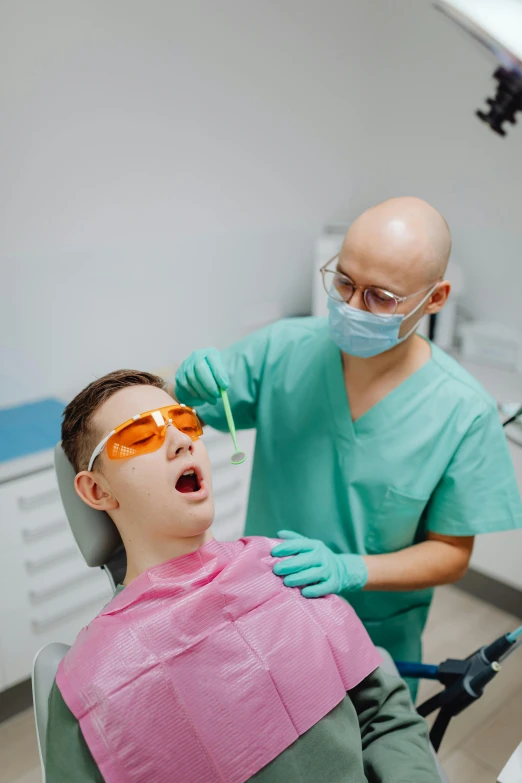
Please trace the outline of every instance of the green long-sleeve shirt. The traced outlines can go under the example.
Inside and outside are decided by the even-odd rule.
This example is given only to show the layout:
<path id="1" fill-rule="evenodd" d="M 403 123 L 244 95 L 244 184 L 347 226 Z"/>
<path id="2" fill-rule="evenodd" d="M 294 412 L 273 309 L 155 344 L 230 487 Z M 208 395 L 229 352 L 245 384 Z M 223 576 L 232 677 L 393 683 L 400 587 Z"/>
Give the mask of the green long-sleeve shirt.
<path id="1" fill-rule="evenodd" d="M 429 747 L 426 724 L 412 709 L 408 691 L 403 681 L 378 669 L 358 686 L 350 691 L 339 705 L 276 758 L 250 779 L 259 783 L 382 783 L 439 783 L 440 779 Z M 105 783 L 85 741 L 78 722 L 66 705 L 55 682 L 49 700 L 49 715 L 46 745 L 46 783 Z M 177 779 L 174 769 L 172 783 L 184 783 Z"/>

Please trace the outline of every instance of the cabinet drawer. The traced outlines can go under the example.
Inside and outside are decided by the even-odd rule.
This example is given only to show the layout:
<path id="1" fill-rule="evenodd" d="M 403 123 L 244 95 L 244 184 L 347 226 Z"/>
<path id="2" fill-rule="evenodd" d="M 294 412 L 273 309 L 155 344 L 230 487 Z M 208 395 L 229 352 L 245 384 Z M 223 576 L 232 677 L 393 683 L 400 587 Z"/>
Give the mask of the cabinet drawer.
<path id="1" fill-rule="evenodd" d="M 74 580 L 70 580 L 62 586 L 58 583 L 55 591 L 35 591 L 29 598 L 30 611 L 29 616 L 29 629 L 31 636 L 37 639 L 48 633 L 64 634 L 70 627 L 77 634 L 80 629 L 77 618 L 90 611 L 89 621 L 113 595 L 106 576 L 99 568 L 93 571 L 81 574 Z"/>
<path id="2" fill-rule="evenodd" d="M 69 528 L 67 520 L 64 513 L 59 516 L 57 514 L 51 519 L 36 524 L 33 522 L 21 525 L 20 533 L 23 544 L 36 544 L 46 539 L 53 538 L 67 532 Z"/>
<path id="3" fill-rule="evenodd" d="M 57 600 L 61 602 L 73 592 L 77 590 L 84 592 L 92 586 L 97 590 L 99 583 L 105 588 L 105 582 L 99 579 L 98 569 L 83 569 L 78 569 L 77 573 L 53 574 L 52 578 L 43 583 L 31 585 L 28 591 L 29 603 L 31 607 L 41 607 L 49 611 L 60 613 L 62 605 L 55 606 Z"/>
<path id="4" fill-rule="evenodd" d="M 68 525 L 58 492 L 54 470 L 50 469 L 0 486 L 0 565 L 3 589 L 0 593 L 0 688 L 8 687 L 29 676 L 34 655 L 39 648 L 48 642 L 57 641 L 72 643 L 77 634 L 111 597 L 112 593 L 107 576 L 100 569 L 89 569 L 82 559 Z"/>
<path id="5" fill-rule="evenodd" d="M 25 477 L 0 486 L 0 530 L 3 548 L 9 548 L 34 544 L 47 538 L 66 533 L 71 536 L 61 502 L 53 468 L 33 476 Z"/>
<path id="6" fill-rule="evenodd" d="M 17 498 L 16 500 L 18 509 L 23 512 L 31 512 L 52 505 L 60 504 L 60 494 L 57 486 L 54 487 L 41 489 L 31 488 L 26 489 L 25 492 L 17 493 Z"/>
<path id="7" fill-rule="evenodd" d="M 43 590 L 28 589 L 22 592 L 13 589 L 0 607 L 0 620 L 2 635 L 0 646 L 4 676 L 4 687 L 8 687 L 30 676 L 32 661 L 39 648 L 48 643 L 56 641 L 72 644 L 78 633 L 100 610 L 113 594 L 107 576 L 99 569 L 88 570 L 84 565 L 85 572 L 76 574 L 74 579 L 61 583 L 58 579 L 53 586 Z"/>
<path id="8" fill-rule="evenodd" d="M 25 477 L 0 485 L 0 496 L 2 500 L 2 510 L 4 501 L 10 504 L 12 509 L 23 514 L 31 514 L 49 506 L 62 507 L 54 469 L 51 467 L 34 475 Z"/>

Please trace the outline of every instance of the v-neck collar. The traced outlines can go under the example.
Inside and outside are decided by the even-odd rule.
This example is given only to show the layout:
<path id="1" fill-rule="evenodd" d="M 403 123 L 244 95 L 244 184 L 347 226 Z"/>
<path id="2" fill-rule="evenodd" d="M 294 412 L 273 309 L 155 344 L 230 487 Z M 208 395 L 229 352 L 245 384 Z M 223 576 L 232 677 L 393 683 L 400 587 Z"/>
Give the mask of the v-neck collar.
<path id="1" fill-rule="evenodd" d="M 437 372 L 437 366 L 433 359 L 433 345 L 431 358 L 421 367 L 402 382 L 354 422 L 352 418 L 343 370 L 341 352 L 334 342 L 329 340 L 328 348 L 325 353 L 325 372 L 332 415 L 337 433 L 341 438 L 352 441 L 360 437 L 369 436 L 389 425 L 394 416 L 394 407 L 399 399 L 401 407 L 406 404 L 418 394 L 419 388 L 425 385 Z"/>

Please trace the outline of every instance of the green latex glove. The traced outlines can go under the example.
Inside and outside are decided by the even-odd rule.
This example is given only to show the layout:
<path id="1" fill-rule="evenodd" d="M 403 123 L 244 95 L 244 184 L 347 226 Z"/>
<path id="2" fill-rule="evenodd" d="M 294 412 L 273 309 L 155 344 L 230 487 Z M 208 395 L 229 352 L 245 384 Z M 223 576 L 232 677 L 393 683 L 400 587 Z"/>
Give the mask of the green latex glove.
<path id="1" fill-rule="evenodd" d="M 222 361 L 220 352 L 215 347 L 194 351 L 183 363 L 176 374 L 175 385 L 175 396 L 178 401 L 187 405 L 194 406 L 206 403 L 215 404 L 221 397 L 221 389 L 227 389 L 229 385 L 229 378 Z"/>
<path id="2" fill-rule="evenodd" d="M 314 598 L 330 594 L 337 594 L 343 591 L 359 591 L 363 589 L 368 579 L 368 572 L 364 560 L 360 555 L 348 554 L 335 554 L 321 541 L 310 539 L 291 531 L 281 531 L 276 535 L 285 540 L 272 549 L 271 556 L 288 558 L 275 564 L 273 570 L 276 575 L 284 577 L 284 584 L 289 587 L 303 587 L 302 595 L 307 598 Z"/>

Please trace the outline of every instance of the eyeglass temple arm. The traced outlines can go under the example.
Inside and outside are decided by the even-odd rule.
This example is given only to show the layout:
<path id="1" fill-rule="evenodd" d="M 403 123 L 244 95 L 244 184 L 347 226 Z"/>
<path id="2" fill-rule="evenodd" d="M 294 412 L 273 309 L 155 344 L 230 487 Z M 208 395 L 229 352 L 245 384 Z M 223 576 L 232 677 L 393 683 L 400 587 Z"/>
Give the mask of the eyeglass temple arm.
<path id="1" fill-rule="evenodd" d="M 322 272 L 322 271 L 327 269 L 328 266 L 339 257 L 340 253 L 341 252 L 338 252 L 331 258 L 321 267 L 319 271 Z"/>
<path id="2" fill-rule="evenodd" d="M 435 283 L 425 287 L 425 288 L 404 297 L 399 297 L 392 294 L 397 300 L 401 301 L 405 301 L 429 290 L 432 292 L 434 292 L 438 285 L 443 280 L 439 280 L 435 282 Z"/>
<path id="3" fill-rule="evenodd" d="M 93 464 L 95 460 L 101 453 L 106 444 L 112 435 L 115 434 L 115 430 L 113 430 L 99 443 L 93 452 L 90 459 L 88 467 L 88 471 L 91 471 Z"/>

